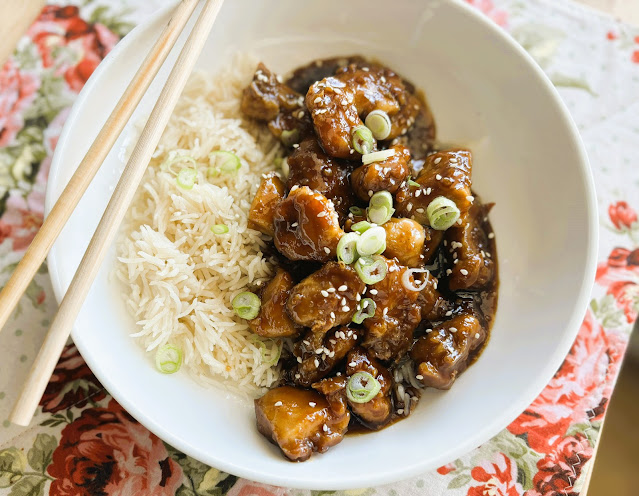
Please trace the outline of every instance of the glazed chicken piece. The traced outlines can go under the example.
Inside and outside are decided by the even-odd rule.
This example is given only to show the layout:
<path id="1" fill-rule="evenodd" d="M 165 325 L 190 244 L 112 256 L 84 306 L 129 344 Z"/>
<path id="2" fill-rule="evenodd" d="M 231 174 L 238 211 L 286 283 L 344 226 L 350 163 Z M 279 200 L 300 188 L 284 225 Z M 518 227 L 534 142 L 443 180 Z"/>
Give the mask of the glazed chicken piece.
<path id="1" fill-rule="evenodd" d="M 288 337 L 296 335 L 299 331 L 286 312 L 286 303 L 288 300 L 290 291 L 295 284 L 290 274 L 282 269 L 278 269 L 274 277 L 263 290 L 261 294 L 261 304 L 258 316 L 254 319 L 248 322 L 250 329 L 256 334 L 263 337 L 270 338 Z"/>
<path id="2" fill-rule="evenodd" d="M 418 339 L 414 344 L 410 352 L 410 356 L 415 362 L 417 374 L 423 376 L 421 380 L 425 386 L 440 389 L 449 389 L 457 377 L 466 367 L 470 352 L 482 343 L 486 336 L 486 332 L 477 317 L 470 312 L 464 312 L 434 327 L 432 331 Z"/>
<path id="3" fill-rule="evenodd" d="M 413 331 L 422 320 L 422 305 L 417 301 L 423 293 L 435 292 L 436 279 L 429 274 L 425 274 L 427 282 L 425 287 L 420 291 L 408 289 L 404 282 L 417 286 L 421 283 L 415 281 L 413 274 L 407 274 L 408 268 L 399 264 L 394 260 L 386 260 L 388 269 L 386 277 L 381 281 L 370 286 L 365 296 L 373 299 L 376 305 L 374 316 L 364 319 L 363 324 L 367 331 L 363 346 L 368 350 L 372 357 L 383 360 L 392 360 L 400 357 L 411 346 L 413 335 Z"/>
<path id="4" fill-rule="evenodd" d="M 412 126 L 409 127 L 407 134 L 399 138 L 399 143 L 408 147 L 411 151 L 413 161 L 417 161 L 422 162 L 433 147 L 436 135 L 436 128 L 434 118 L 424 98 L 420 103 L 420 107 L 416 117 Z"/>
<path id="5" fill-rule="evenodd" d="M 365 58 L 357 56 L 337 57 L 319 60 L 316 60 L 304 66 L 297 68 L 285 84 L 297 92 L 305 95 L 312 84 L 327 77 L 335 75 L 339 69 L 352 63 L 365 63 Z"/>
<path id="6" fill-rule="evenodd" d="M 413 218 L 423 225 L 430 225 L 426 210 L 431 201 L 436 198 L 442 196 L 452 200 L 456 205 L 463 217 L 470 207 L 473 201 L 471 186 L 472 158 L 470 152 L 466 150 L 454 150 L 434 153 L 427 158 L 424 167 L 415 180 L 420 186 L 416 186 L 406 183 L 402 184 L 395 197 L 396 210 L 401 216 Z"/>
<path id="7" fill-rule="evenodd" d="M 306 461 L 314 451 L 323 452 L 340 442 L 347 430 L 350 417 L 349 411 L 341 407 L 336 411 L 330 406 L 336 404 L 335 400 L 330 402 L 319 392 L 286 386 L 282 386 L 271 390 L 254 402 L 258 431 L 279 446 L 285 456 L 292 461 Z"/>
<path id="8" fill-rule="evenodd" d="M 366 426 L 371 429 L 376 430 L 382 427 L 390 420 L 392 412 L 392 404 L 390 395 L 392 383 L 392 379 L 388 370 L 361 348 L 356 348 L 348 353 L 347 362 L 346 374 L 349 378 L 357 372 L 367 372 L 377 379 L 380 384 L 381 388 L 377 395 L 369 401 L 365 403 L 359 403 L 347 400 L 353 414 L 359 417 Z"/>
<path id="9" fill-rule="evenodd" d="M 306 105 L 311 114 L 316 132 L 323 148 L 330 156 L 341 158 L 360 157 L 352 144 L 352 134 L 355 128 L 362 125 L 365 117 L 373 110 L 383 110 L 389 115 L 391 122 L 389 140 L 406 133 L 416 118 L 421 103 L 417 97 L 408 91 L 402 80 L 391 70 L 375 64 L 351 64 L 337 72 L 337 74 L 316 82 L 309 88 L 306 97 Z"/>
<path id="10" fill-rule="evenodd" d="M 350 163 L 333 159 L 324 152 L 315 138 L 308 138 L 300 143 L 298 147 L 294 149 L 287 159 L 289 170 L 287 185 L 289 189 L 295 186 L 307 186 L 314 191 L 322 194 L 333 202 L 335 209 L 343 222 L 348 212 L 348 208 L 354 204 L 354 195 L 350 186 L 349 177 L 352 170 Z"/>
<path id="11" fill-rule="evenodd" d="M 389 148 L 396 152 L 390 157 L 380 162 L 374 162 L 366 165 L 362 165 L 353 171 L 351 178 L 352 188 L 360 199 L 368 201 L 374 192 L 383 191 L 387 191 L 391 193 L 395 193 L 409 173 L 410 169 L 409 165 L 411 156 L 408 148 L 402 145 L 397 144 Z"/>
<path id="12" fill-rule="evenodd" d="M 421 260 L 426 264 L 431 263 L 434 258 L 441 243 L 444 238 L 444 231 L 438 230 L 433 229 L 429 227 L 425 227 L 425 236 L 423 254 L 424 258 Z"/>
<path id="13" fill-rule="evenodd" d="M 268 126 L 273 135 L 281 139 L 284 144 L 288 146 L 298 143 L 300 139 L 312 133 L 312 126 L 309 114 L 304 105 L 304 100 L 303 96 L 280 82 L 275 74 L 267 69 L 261 62 L 256 71 L 252 82 L 243 92 L 241 104 L 241 109 L 244 114 L 258 120 L 268 122 Z"/>
<path id="14" fill-rule="evenodd" d="M 322 340 L 324 334 L 331 328 L 350 323 L 357 309 L 357 295 L 364 291 L 365 285 L 353 268 L 341 262 L 332 261 L 325 264 L 321 269 L 304 279 L 292 289 L 287 305 L 288 313 L 297 324 L 310 328 L 315 333 L 320 333 Z M 313 342 L 321 344 L 321 340 Z"/>
<path id="15" fill-rule="evenodd" d="M 305 338 L 295 344 L 295 355 L 303 360 L 291 372 L 292 379 L 295 384 L 307 387 L 325 377 L 343 360 L 346 355 L 355 345 L 360 335 L 358 329 L 350 329 L 346 327 L 339 327 L 330 331 L 319 341 L 323 334 L 310 332 Z"/>
<path id="16" fill-rule="evenodd" d="M 340 238 L 344 233 L 341 229 L 338 216 L 331 201 L 321 194 L 313 192 L 308 186 L 299 187 L 293 186 L 290 191 L 288 196 L 275 207 L 274 218 L 274 242 L 277 249 L 290 260 L 312 260 L 325 262 L 335 258 L 337 245 Z"/>
<path id="17" fill-rule="evenodd" d="M 495 270 L 493 258 L 494 252 L 494 245 L 488 240 L 489 226 L 485 219 L 494 204 L 481 204 L 477 197 L 470 209 L 462 219 L 462 224 L 453 226 L 446 231 L 447 249 L 447 258 L 452 261 L 449 277 L 449 289 L 454 291 L 464 289 L 479 289 L 485 286 L 493 280 Z"/>
<path id="18" fill-rule="evenodd" d="M 324 395 L 332 411 L 336 416 L 340 417 L 342 416 L 350 421 L 350 414 L 347 403 L 346 392 L 347 378 L 344 376 L 334 376 L 313 384 L 312 388 Z"/>
<path id="19" fill-rule="evenodd" d="M 396 258 L 400 264 L 410 267 L 416 267 L 423 265 L 424 259 L 423 255 L 426 236 L 426 231 L 422 225 L 413 220 L 405 218 L 392 218 L 382 225 L 386 233 L 386 249 L 383 254 L 388 258 Z"/>
<path id="20" fill-rule="evenodd" d="M 272 237 L 274 236 L 274 227 L 273 225 L 275 212 L 275 208 L 284 197 L 285 193 L 285 186 L 279 177 L 273 171 L 263 177 L 255 196 L 251 204 L 248 217 L 248 227 L 261 232 Z"/>

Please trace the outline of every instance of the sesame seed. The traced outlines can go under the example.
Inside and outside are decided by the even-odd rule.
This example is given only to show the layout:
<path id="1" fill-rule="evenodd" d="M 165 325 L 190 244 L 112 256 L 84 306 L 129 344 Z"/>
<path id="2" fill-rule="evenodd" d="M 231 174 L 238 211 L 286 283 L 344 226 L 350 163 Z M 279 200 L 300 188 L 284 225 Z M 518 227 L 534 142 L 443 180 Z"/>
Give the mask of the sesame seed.
<path id="1" fill-rule="evenodd" d="M 447 246 L 448 242 L 447 244 L 447 240 L 444 240 L 443 243 L 444 246 Z"/>
<path id="2" fill-rule="evenodd" d="M 436 159 L 435 157 L 434 164 L 436 165 L 440 163 L 442 159 L 440 158 L 442 157 L 437 157 Z"/>
<path id="3" fill-rule="evenodd" d="M 456 265 L 457 264 L 459 260 L 457 259 L 456 259 L 452 262 Z"/>
<path id="4" fill-rule="evenodd" d="M 341 104 L 344 106 L 346 106 L 348 104 L 348 100 L 347 102 L 346 98 L 344 98 L 341 100 Z"/>
<path id="5" fill-rule="evenodd" d="M 452 270 L 451 269 L 447 269 L 446 272 L 447 276 L 448 275 L 452 274 Z"/>
<path id="6" fill-rule="evenodd" d="M 353 337 L 354 340 L 357 340 L 358 337 L 356 333 Z"/>
<path id="7" fill-rule="evenodd" d="M 296 143 L 296 144 L 291 145 L 294 147 L 292 148 L 299 148 L 299 144 Z"/>
<path id="8" fill-rule="evenodd" d="M 398 409 L 397 412 L 399 415 L 403 415 L 404 411 L 403 409 Z"/>
<path id="9" fill-rule="evenodd" d="M 460 273 L 465 276 L 468 275 L 468 271 L 466 269 L 462 269 L 461 268 Z"/>
<path id="10" fill-rule="evenodd" d="M 317 354 L 321 354 L 323 352 L 323 348 L 319 348 L 315 350 L 316 355 Z"/>
<path id="11" fill-rule="evenodd" d="M 352 149 L 348 152 L 351 154 L 354 154 L 354 149 Z"/>
<path id="12" fill-rule="evenodd" d="M 355 367 L 357 365 L 356 362 L 353 361 L 348 364 L 351 367 Z"/>
<path id="13" fill-rule="evenodd" d="M 457 221 L 457 224 L 460 225 L 462 224 L 462 221 L 460 217 Z"/>
<path id="14" fill-rule="evenodd" d="M 406 208 L 407 212 L 410 212 L 412 209 L 413 205 L 410 203 L 408 203 Z"/>
<path id="15" fill-rule="evenodd" d="M 314 103 L 316 104 L 321 102 L 322 100 L 323 99 L 319 96 L 315 98 L 313 102 Z"/>
<path id="16" fill-rule="evenodd" d="M 419 374 L 414 377 L 418 380 L 423 380 L 423 375 Z"/>
<path id="17" fill-rule="evenodd" d="M 302 376 L 298 373 L 295 374 L 295 379 L 300 379 L 301 377 Z"/>
<path id="18" fill-rule="evenodd" d="M 337 372 L 336 375 L 337 376 L 339 376 L 337 377 L 341 376 L 341 372 Z"/>
<path id="19" fill-rule="evenodd" d="M 361 301 L 361 296 L 362 295 L 358 294 L 356 296 L 356 301 Z"/>
<path id="20" fill-rule="evenodd" d="M 328 428 L 326 424 L 323 424 L 322 428 L 324 432 L 328 432 Z"/>
<path id="21" fill-rule="evenodd" d="M 297 184 L 293 186 L 290 190 L 290 192 L 292 192 L 296 190 L 297 188 L 298 190 L 298 186 Z"/>
<path id="22" fill-rule="evenodd" d="M 449 312 L 448 310 L 445 314 L 445 316 L 451 316 L 453 312 L 452 311 L 451 309 Z"/>
<path id="23" fill-rule="evenodd" d="M 368 196 L 371 197 L 372 197 L 373 193 L 373 191 L 371 190 L 368 191 Z"/>
<path id="24" fill-rule="evenodd" d="M 383 313 L 383 316 L 386 316 L 388 312 L 388 307 L 385 307 L 382 313 Z"/>
<path id="25" fill-rule="evenodd" d="M 367 67 L 363 67 L 362 70 L 366 72 L 369 72 L 369 68 Z"/>
<path id="26" fill-rule="evenodd" d="M 479 339 L 480 338 L 480 334 L 479 333 L 475 333 L 475 339 Z"/>
<path id="27" fill-rule="evenodd" d="M 345 305 L 345 306 L 342 307 L 342 311 L 344 312 L 348 312 L 350 311 L 350 307 Z"/>
<path id="28" fill-rule="evenodd" d="M 298 227 L 299 223 L 298 225 L 298 222 L 294 222 L 292 225 L 291 223 L 291 227 Z"/>
<path id="29" fill-rule="evenodd" d="M 343 304 L 343 306 L 347 304 L 347 301 L 345 297 L 343 299 L 342 297 L 341 304 L 342 306 Z"/>
<path id="30" fill-rule="evenodd" d="M 451 327 L 449 328 L 450 332 L 457 332 L 457 328 L 453 327 Z"/>
<path id="31" fill-rule="evenodd" d="M 430 195 L 432 191 L 432 188 L 428 187 L 426 190 L 426 195 Z"/>
<path id="32" fill-rule="evenodd" d="M 335 314 L 334 312 L 330 312 L 330 317 L 333 319 L 335 319 Z"/>
<path id="33" fill-rule="evenodd" d="M 338 291 L 346 291 L 348 289 L 347 285 L 341 285 L 340 287 L 339 285 Z"/>
<path id="34" fill-rule="evenodd" d="M 372 295 L 376 295 L 378 294 L 378 290 L 374 289 L 370 289 L 370 294 Z"/>
<path id="35" fill-rule="evenodd" d="M 466 198 L 469 202 L 473 202 L 474 200 L 474 196 L 470 195 L 466 196 Z"/>
<path id="36" fill-rule="evenodd" d="M 433 288 L 436 289 L 438 288 L 438 283 L 436 282 L 433 283 Z"/>
<path id="37" fill-rule="evenodd" d="M 488 238 L 491 239 L 493 239 L 495 236 L 496 235 L 492 232 L 488 234 Z"/>
<path id="38" fill-rule="evenodd" d="M 442 178 L 443 177 L 439 174 L 436 175 L 436 180 L 441 180 Z"/>
<path id="39" fill-rule="evenodd" d="M 304 110 L 299 110 L 297 115 L 298 119 L 302 119 L 304 116 Z"/>
<path id="40" fill-rule="evenodd" d="M 486 252 L 486 257 L 491 258 L 491 254 L 488 252 Z"/>
<path id="41" fill-rule="evenodd" d="M 386 83 L 386 79 L 385 76 L 381 76 L 380 80 L 384 83 Z"/>
<path id="42" fill-rule="evenodd" d="M 417 190 L 415 193 L 415 197 L 419 197 L 420 196 L 422 191 L 421 190 Z"/>
<path id="43" fill-rule="evenodd" d="M 303 340 L 303 344 L 308 345 L 306 346 L 310 346 L 310 342 L 307 340 Z"/>
<path id="44" fill-rule="evenodd" d="M 453 258 L 456 259 L 458 258 L 457 253 L 458 252 L 454 252 L 453 254 Z"/>
<path id="45" fill-rule="evenodd" d="M 321 295 L 325 297 L 328 297 L 329 295 L 329 293 L 325 290 L 321 290 Z"/>
<path id="46" fill-rule="evenodd" d="M 275 406 L 277 407 L 282 406 L 283 402 L 282 404 L 282 401 L 278 401 L 274 403 L 274 407 Z"/>
<path id="47" fill-rule="evenodd" d="M 330 254 L 331 252 L 330 248 L 326 247 L 324 247 L 324 250 L 326 254 Z"/>
<path id="48" fill-rule="evenodd" d="M 316 357 L 314 360 L 314 364 L 316 368 L 319 367 L 319 361 Z"/>
<path id="49" fill-rule="evenodd" d="M 318 213 L 317 216 L 319 218 L 326 216 L 326 211 L 322 211 Z"/>
<path id="50" fill-rule="evenodd" d="M 424 209 L 422 208 L 417 208 L 416 211 L 418 213 L 424 213 Z"/>
<path id="51" fill-rule="evenodd" d="M 453 164 L 457 164 L 458 162 L 458 160 L 457 159 L 453 157 L 454 158 L 450 158 L 449 162 Z"/>
<path id="52" fill-rule="evenodd" d="M 333 287 L 331 287 L 326 290 L 330 293 L 336 292 L 335 291 L 337 290 Z"/>
<path id="53" fill-rule="evenodd" d="M 309 402 L 309 406 L 314 407 L 316 406 L 316 403 L 314 402 Z"/>
<path id="54" fill-rule="evenodd" d="M 302 363 L 302 359 L 301 357 L 297 357 L 297 361 L 298 363 Z"/>

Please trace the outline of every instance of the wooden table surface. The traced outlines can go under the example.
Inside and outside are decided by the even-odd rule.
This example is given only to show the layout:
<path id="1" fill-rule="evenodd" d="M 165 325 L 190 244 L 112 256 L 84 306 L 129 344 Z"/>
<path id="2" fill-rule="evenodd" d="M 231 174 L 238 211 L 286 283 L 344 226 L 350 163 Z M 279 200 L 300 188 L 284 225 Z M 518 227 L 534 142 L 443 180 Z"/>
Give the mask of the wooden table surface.
<path id="1" fill-rule="evenodd" d="M 12 51 L 19 38 L 24 32 L 46 2 L 42 0 L 0 0 L 0 31 L 3 35 L 4 41 L 0 46 L 0 64 L 2 64 Z M 627 23 L 639 25 L 639 0 L 575 0 L 577 2 L 612 15 Z M 593 463 L 592 462 L 582 491 L 582 495 L 586 494 L 592 472 Z"/>

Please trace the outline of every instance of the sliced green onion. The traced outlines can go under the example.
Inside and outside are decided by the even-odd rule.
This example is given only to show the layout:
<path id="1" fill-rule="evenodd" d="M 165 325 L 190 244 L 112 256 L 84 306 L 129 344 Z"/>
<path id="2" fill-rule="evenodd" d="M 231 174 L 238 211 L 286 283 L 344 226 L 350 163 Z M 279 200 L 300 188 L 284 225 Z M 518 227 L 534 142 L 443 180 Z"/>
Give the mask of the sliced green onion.
<path id="1" fill-rule="evenodd" d="M 219 235 L 220 234 L 224 234 L 229 232 L 229 228 L 227 225 L 223 224 L 216 224 L 211 227 L 211 231 L 215 234 Z"/>
<path id="2" fill-rule="evenodd" d="M 372 227 L 372 224 L 367 221 L 359 221 L 359 222 L 352 224 L 351 229 L 352 231 L 356 232 L 363 233 Z"/>
<path id="3" fill-rule="evenodd" d="M 339 241 L 337 247 L 337 259 L 347 264 L 353 263 L 359 256 L 356 247 L 359 236 L 359 234 L 355 232 L 349 232 L 342 236 Z"/>
<path id="4" fill-rule="evenodd" d="M 295 128 L 296 129 L 282 131 L 280 138 L 282 142 L 285 146 L 290 147 L 294 144 L 299 142 L 300 133 L 299 129 Z"/>
<path id="5" fill-rule="evenodd" d="M 362 161 L 364 165 L 367 165 L 374 162 L 381 162 L 391 157 L 395 154 L 395 150 L 391 148 L 389 149 L 383 150 L 365 154 L 362 155 Z"/>
<path id="6" fill-rule="evenodd" d="M 177 372 L 181 366 L 183 353 L 181 349 L 167 343 L 166 345 L 162 346 L 156 351 L 155 360 L 156 368 L 161 372 L 165 374 L 171 374 Z"/>
<path id="7" fill-rule="evenodd" d="M 410 186 L 417 187 L 421 187 L 421 184 L 413 180 L 409 177 L 407 180 L 407 184 Z"/>
<path id="8" fill-rule="evenodd" d="M 390 135 L 391 129 L 391 121 L 387 113 L 382 110 L 376 110 L 369 113 L 365 120 L 366 127 L 368 127 L 371 131 L 373 136 L 378 140 L 384 140 Z"/>
<path id="9" fill-rule="evenodd" d="M 354 267 L 362 281 L 367 284 L 374 284 L 383 280 L 386 276 L 388 268 L 386 262 L 383 257 L 376 255 L 374 256 L 367 256 L 361 257 L 355 262 Z"/>
<path id="10" fill-rule="evenodd" d="M 367 211 L 369 220 L 376 224 L 381 225 L 390 220 L 395 210 L 393 208 L 393 196 L 387 191 L 379 191 L 372 196 L 369 203 L 369 207 Z"/>
<path id="11" fill-rule="evenodd" d="M 180 163 L 188 163 L 189 167 L 195 168 L 197 164 L 196 160 L 192 157 L 188 155 L 181 155 L 174 152 L 170 152 L 166 160 L 160 165 L 160 169 L 164 171 L 168 171 L 175 175 L 178 175 L 173 169 L 173 165 Z"/>
<path id="12" fill-rule="evenodd" d="M 355 150 L 359 153 L 363 155 L 368 154 L 374 149 L 376 143 L 372 133 L 370 129 L 365 126 L 358 126 L 354 128 L 352 135 L 352 143 Z"/>
<path id="13" fill-rule="evenodd" d="M 247 320 L 251 320 L 257 317 L 261 306 L 261 302 L 258 296 L 251 292 L 242 292 L 235 297 L 232 301 L 232 305 L 237 315 L 241 318 Z"/>
<path id="14" fill-rule="evenodd" d="M 366 403 L 370 401 L 378 394 L 381 389 L 381 385 L 378 380 L 369 373 L 364 371 L 360 371 L 351 376 L 348 381 L 346 390 L 347 398 L 354 403 Z"/>
<path id="15" fill-rule="evenodd" d="M 353 315 L 352 321 L 357 324 L 360 324 L 367 318 L 373 317 L 375 313 L 376 307 L 376 303 L 372 299 L 368 298 L 364 298 L 359 302 L 358 309 L 354 316 Z"/>
<path id="16" fill-rule="evenodd" d="M 359 216 L 363 215 L 365 211 L 363 208 L 356 206 L 351 206 L 349 209 L 350 212 L 354 215 Z"/>
<path id="17" fill-rule="evenodd" d="M 249 339 L 260 348 L 260 353 L 262 360 L 262 364 L 270 366 L 277 364 L 281 355 L 282 345 L 278 344 L 274 355 L 276 355 L 269 358 L 268 353 L 269 349 L 264 341 L 257 336 L 253 335 Z"/>
<path id="18" fill-rule="evenodd" d="M 386 231 L 381 226 L 375 226 L 367 230 L 358 237 L 356 248 L 360 256 L 367 256 L 382 253 L 386 247 Z"/>
<path id="19" fill-rule="evenodd" d="M 232 173 L 237 171 L 241 166 L 240 160 L 234 153 L 226 151 L 214 151 L 209 154 L 209 162 L 211 167 L 216 170 L 226 173 Z"/>
<path id="20" fill-rule="evenodd" d="M 178 186 L 186 190 L 191 190 L 194 186 L 197 179 L 197 169 L 185 168 L 180 171 L 177 176 L 176 181 Z"/>
<path id="21" fill-rule="evenodd" d="M 433 229 L 440 230 L 445 230 L 453 226 L 460 216 L 460 211 L 454 202 L 446 197 L 440 196 L 431 201 L 426 210 L 430 225 Z"/>

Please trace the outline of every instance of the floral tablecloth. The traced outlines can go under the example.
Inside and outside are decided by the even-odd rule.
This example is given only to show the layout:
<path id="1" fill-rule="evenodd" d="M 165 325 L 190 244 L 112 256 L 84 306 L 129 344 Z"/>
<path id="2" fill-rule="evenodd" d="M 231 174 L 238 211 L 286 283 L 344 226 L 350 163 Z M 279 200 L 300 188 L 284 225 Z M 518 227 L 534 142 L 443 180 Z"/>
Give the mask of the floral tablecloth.
<path id="1" fill-rule="evenodd" d="M 599 265 L 590 305 L 577 338 L 565 362 L 540 396 L 506 429 L 490 441 L 461 458 L 418 477 L 388 486 L 346 491 L 306 491 L 266 486 L 225 474 L 188 457 L 158 439 L 124 411 L 95 378 L 72 344 L 65 349 L 30 428 L 18 428 L 4 420 L 0 428 L 0 493 L 13 496 L 60 495 L 248 496 L 397 495 L 539 496 L 580 494 L 634 320 L 639 310 L 639 143 L 639 30 L 562 0 L 466 0 L 509 32 L 532 54 L 560 91 L 582 133 L 589 154 L 597 186 L 601 227 Z M 94 69 L 127 31 L 168 0 L 58 0 L 45 7 L 0 71 L 0 285 L 6 280 L 42 222 L 44 193 L 52 154 L 71 104 Z M 56 307 L 44 265 L 0 337 L 0 420 L 6 418 Z"/>

